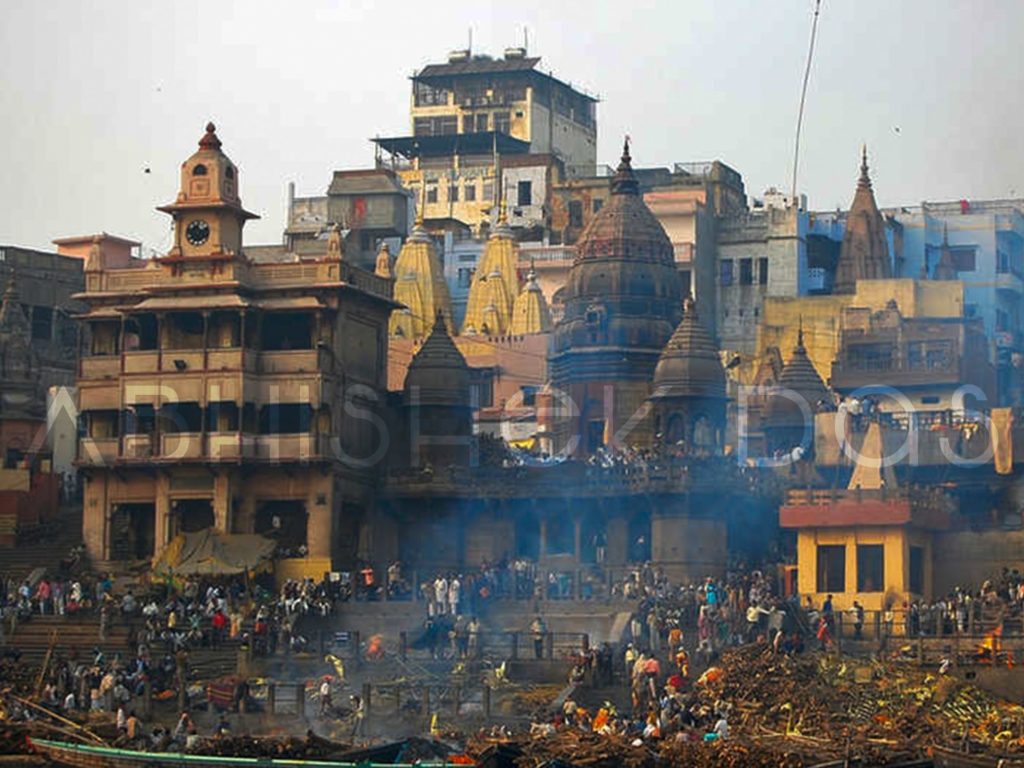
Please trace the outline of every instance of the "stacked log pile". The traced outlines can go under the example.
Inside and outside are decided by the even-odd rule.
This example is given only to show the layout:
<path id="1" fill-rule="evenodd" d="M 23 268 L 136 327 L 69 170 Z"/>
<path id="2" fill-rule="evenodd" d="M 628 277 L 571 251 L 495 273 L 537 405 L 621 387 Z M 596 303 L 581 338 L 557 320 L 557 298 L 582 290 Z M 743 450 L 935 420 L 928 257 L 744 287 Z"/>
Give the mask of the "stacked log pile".
<path id="1" fill-rule="evenodd" d="M 641 740 L 634 735 L 600 735 L 571 728 L 532 737 L 523 736 L 505 745 L 504 761 L 491 760 L 496 765 L 530 768 L 555 764 L 588 768 L 659 768 L 676 765 L 757 768 L 801 768 L 832 760 L 859 758 L 863 764 L 881 766 L 924 758 L 932 745 L 962 746 L 966 742 L 1000 757 L 1024 755 L 1024 708 L 999 701 L 957 678 L 937 675 L 915 668 L 813 653 L 792 657 L 774 655 L 765 645 L 750 645 L 724 653 L 718 673 L 695 685 L 689 704 L 710 714 L 717 709 L 727 711 L 730 730 L 728 739 L 712 741 L 681 740 L 670 734 L 664 739 Z M 492 743 L 471 743 L 468 751 L 482 759 L 497 756 Z"/>

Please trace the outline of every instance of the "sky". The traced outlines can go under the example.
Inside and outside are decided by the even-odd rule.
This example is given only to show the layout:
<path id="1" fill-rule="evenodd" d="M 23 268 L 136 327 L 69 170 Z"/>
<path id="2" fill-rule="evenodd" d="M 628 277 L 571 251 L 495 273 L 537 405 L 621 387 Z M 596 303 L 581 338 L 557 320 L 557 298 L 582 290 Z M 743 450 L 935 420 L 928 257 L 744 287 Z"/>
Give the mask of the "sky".
<path id="1" fill-rule="evenodd" d="M 246 226 L 247 244 L 281 242 L 289 181 L 300 195 L 324 194 L 333 170 L 373 165 L 371 137 L 409 134 L 409 75 L 472 40 L 474 52 L 496 54 L 528 37 L 530 54 L 542 56 L 541 68 L 598 96 L 598 162 L 616 163 L 624 134 L 630 134 L 635 167 L 719 159 L 741 172 L 749 195 L 791 185 L 796 116 L 815 0 L 680 0 L 619 2 L 562 0 L 400 2 L 352 0 L 164 0 L 4 0 L 0 10 L 0 132 L 8 172 L 0 189 L 0 243 L 48 249 L 53 238 L 105 231 L 137 239 L 162 253 L 170 243 L 169 217 L 153 210 L 176 196 L 180 163 L 194 151 L 208 119 L 215 122 L 226 152 L 239 167 L 242 203 L 263 218 Z M 848 206 L 854 192 L 861 144 L 867 142 L 877 199 L 883 207 L 939 200 L 1024 196 L 1024 45 L 1024 3 L 1011 0 L 823 0 L 805 113 L 798 186 L 813 210 Z"/>

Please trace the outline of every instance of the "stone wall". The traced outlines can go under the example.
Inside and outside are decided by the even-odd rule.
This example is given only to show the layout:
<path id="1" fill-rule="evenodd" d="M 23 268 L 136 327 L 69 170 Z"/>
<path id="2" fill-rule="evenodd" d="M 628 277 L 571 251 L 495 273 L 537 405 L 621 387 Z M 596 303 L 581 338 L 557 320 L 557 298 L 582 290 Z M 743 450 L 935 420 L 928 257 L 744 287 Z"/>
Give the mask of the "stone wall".
<path id="1" fill-rule="evenodd" d="M 976 590 L 984 580 L 998 575 L 1003 568 L 1024 570 L 1024 530 L 990 530 L 982 532 L 956 531 L 936 534 L 933 544 L 934 562 L 943 565 L 935 569 L 935 595 L 940 596 L 948 593 L 958 586 L 965 589 Z"/>

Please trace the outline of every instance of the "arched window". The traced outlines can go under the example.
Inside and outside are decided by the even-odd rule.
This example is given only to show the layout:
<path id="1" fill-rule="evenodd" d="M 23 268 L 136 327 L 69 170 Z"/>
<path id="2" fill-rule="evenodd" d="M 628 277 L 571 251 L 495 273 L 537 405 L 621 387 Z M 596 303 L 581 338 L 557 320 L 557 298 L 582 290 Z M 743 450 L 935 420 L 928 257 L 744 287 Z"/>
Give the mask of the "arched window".
<path id="1" fill-rule="evenodd" d="M 207 175 L 207 167 L 203 164 L 199 164 L 194 167 L 193 172 L 193 176 L 203 176 Z"/>
<path id="2" fill-rule="evenodd" d="M 228 179 L 234 179 L 235 174 L 233 166 L 227 165 L 225 172 L 225 177 Z"/>

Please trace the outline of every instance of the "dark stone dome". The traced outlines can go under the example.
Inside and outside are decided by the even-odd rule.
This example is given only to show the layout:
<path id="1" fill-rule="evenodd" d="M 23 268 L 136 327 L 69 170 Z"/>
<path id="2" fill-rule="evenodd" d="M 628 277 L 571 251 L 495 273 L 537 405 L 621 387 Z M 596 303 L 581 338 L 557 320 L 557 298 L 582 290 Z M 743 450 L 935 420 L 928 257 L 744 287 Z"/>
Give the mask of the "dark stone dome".
<path id="1" fill-rule="evenodd" d="M 551 370 L 553 380 L 627 378 L 649 380 L 657 358 L 680 319 L 682 291 L 671 242 L 665 231 L 643 201 L 632 167 L 627 143 L 613 182 L 609 202 L 597 213 L 582 233 L 564 292 L 565 311 L 553 334 Z M 574 351 L 589 354 L 589 363 L 571 360 Z M 601 349 L 608 351 L 607 360 L 599 362 L 592 356 Z"/>
<path id="2" fill-rule="evenodd" d="M 431 332 L 411 361 L 407 373 L 404 388 L 405 404 L 455 406 L 468 408 L 470 404 L 470 368 L 448 333 L 443 314 L 439 312 Z M 418 388 L 418 397 L 413 401 L 413 388 Z"/>
<path id="3" fill-rule="evenodd" d="M 779 376 L 777 386 L 796 394 L 806 402 L 811 414 L 821 411 L 820 403 L 830 401 L 830 393 L 807 355 L 801 328 L 798 334 L 798 342 L 789 361 L 785 364 Z M 775 427 L 805 427 L 805 413 L 798 403 L 783 395 L 769 393 L 765 409 L 766 426 Z"/>
<path id="4" fill-rule="evenodd" d="M 652 399 L 681 397 L 690 398 L 726 398 L 726 376 L 716 345 L 698 317 L 695 301 L 687 299 L 683 318 L 667 344 L 657 364 L 654 374 Z"/>

